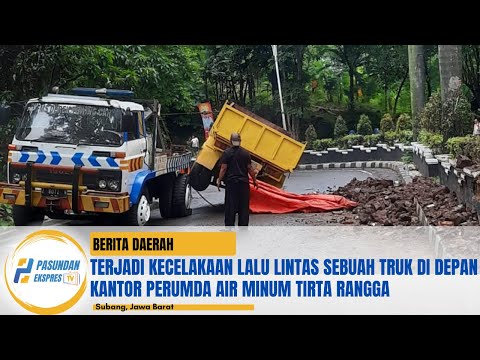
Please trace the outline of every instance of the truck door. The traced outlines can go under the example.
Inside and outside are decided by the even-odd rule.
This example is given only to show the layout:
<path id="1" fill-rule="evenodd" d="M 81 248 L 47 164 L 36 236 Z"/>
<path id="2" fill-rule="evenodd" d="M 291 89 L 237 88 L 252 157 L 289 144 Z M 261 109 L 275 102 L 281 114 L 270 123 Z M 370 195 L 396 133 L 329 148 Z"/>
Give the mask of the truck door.
<path id="1" fill-rule="evenodd" d="M 140 156 L 143 158 L 142 162 L 139 169 L 141 169 L 148 164 L 149 154 L 144 122 L 143 113 L 144 112 L 138 111 L 133 113 L 136 124 L 134 133 L 128 133 L 128 150 L 127 157 L 131 157 L 134 158 Z"/>

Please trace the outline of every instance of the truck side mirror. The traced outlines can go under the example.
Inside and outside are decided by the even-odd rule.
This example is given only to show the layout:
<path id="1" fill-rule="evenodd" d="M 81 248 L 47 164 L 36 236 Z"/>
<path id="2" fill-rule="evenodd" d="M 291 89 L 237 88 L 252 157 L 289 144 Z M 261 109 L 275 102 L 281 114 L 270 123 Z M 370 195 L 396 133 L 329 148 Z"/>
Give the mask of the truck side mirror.
<path id="1" fill-rule="evenodd" d="M 7 124 L 10 118 L 10 107 L 8 106 L 1 106 L 0 104 L 0 126 L 3 126 Z"/>
<path id="2" fill-rule="evenodd" d="M 121 131 L 123 132 L 132 133 L 134 134 L 136 130 L 136 123 L 134 114 L 128 108 L 124 114 L 123 114 L 122 118 Z"/>

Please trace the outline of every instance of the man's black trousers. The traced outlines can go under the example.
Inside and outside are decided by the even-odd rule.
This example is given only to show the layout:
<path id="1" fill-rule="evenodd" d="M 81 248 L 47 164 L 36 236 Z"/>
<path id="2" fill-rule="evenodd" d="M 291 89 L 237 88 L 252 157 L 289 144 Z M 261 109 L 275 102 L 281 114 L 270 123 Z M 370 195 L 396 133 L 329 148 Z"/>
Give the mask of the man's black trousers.
<path id="1" fill-rule="evenodd" d="M 248 226 L 249 222 L 249 208 L 250 190 L 249 183 L 245 182 L 230 182 L 226 184 L 225 201 L 225 226 L 235 226 L 235 215 L 238 211 L 238 226 Z"/>

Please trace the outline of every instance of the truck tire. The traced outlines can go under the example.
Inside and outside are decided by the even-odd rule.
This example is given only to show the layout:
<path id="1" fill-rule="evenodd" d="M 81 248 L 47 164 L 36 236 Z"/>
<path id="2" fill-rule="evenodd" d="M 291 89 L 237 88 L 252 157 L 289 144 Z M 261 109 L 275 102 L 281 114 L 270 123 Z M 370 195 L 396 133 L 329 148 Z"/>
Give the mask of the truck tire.
<path id="1" fill-rule="evenodd" d="M 185 174 L 179 174 L 175 180 L 173 188 L 172 208 L 172 212 L 174 217 L 183 217 L 188 216 L 192 214 L 191 204 L 192 196 L 192 192 L 191 187 L 189 183 L 189 175 Z"/>
<path id="2" fill-rule="evenodd" d="M 162 190 L 159 195 L 159 208 L 161 216 L 165 219 L 172 218 L 173 214 L 172 212 L 173 210 L 172 206 L 173 198 L 173 192 L 175 177 L 170 175 L 162 184 Z"/>
<path id="3" fill-rule="evenodd" d="M 198 191 L 202 191 L 206 189 L 211 183 L 211 179 L 213 172 L 202 165 L 198 163 L 195 163 L 192 168 L 190 172 L 190 176 L 189 183 L 194 189 Z"/>
<path id="4" fill-rule="evenodd" d="M 139 226 L 143 226 L 149 221 L 151 213 L 151 209 L 150 198 L 148 194 L 148 189 L 147 191 L 145 187 L 140 194 L 138 202 L 131 207 L 125 214 L 125 221 L 127 225 Z"/>
<path id="5" fill-rule="evenodd" d="M 38 225 L 42 225 L 44 218 L 44 213 L 39 209 L 17 205 L 13 205 L 13 218 L 15 226 Z"/>

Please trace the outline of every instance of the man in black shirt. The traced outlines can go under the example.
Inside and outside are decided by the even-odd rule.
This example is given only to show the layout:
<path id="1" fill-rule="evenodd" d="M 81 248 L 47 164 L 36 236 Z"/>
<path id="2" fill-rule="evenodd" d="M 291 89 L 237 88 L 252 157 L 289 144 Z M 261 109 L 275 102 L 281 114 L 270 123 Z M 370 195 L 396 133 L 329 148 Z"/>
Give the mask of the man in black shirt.
<path id="1" fill-rule="evenodd" d="M 251 163 L 251 156 L 247 151 L 240 147 L 241 138 L 239 133 L 232 133 L 230 139 L 232 147 L 224 151 L 219 161 L 221 166 L 217 182 L 217 186 L 219 189 L 221 181 L 225 178 L 226 189 L 225 192 L 225 226 L 235 226 L 235 214 L 238 212 L 238 226 L 248 226 L 249 222 L 249 209 L 250 191 L 248 173 L 252 177 L 254 187 L 259 188 L 256 179 L 256 175 Z"/>

